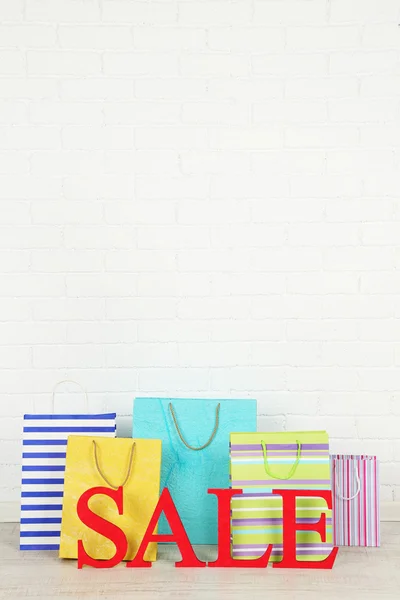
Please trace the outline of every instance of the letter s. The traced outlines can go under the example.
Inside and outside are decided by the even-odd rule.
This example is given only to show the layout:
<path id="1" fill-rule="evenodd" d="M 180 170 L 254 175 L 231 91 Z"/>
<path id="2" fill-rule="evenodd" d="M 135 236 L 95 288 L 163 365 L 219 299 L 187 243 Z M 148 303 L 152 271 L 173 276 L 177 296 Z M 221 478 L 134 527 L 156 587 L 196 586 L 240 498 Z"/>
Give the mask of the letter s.
<path id="1" fill-rule="evenodd" d="M 78 540 L 78 569 L 82 569 L 85 564 L 96 568 L 110 568 L 115 566 L 121 562 L 125 557 L 128 549 L 128 542 L 124 533 L 120 528 L 93 512 L 88 505 L 91 498 L 96 495 L 105 495 L 114 500 L 117 506 L 119 514 L 123 514 L 123 486 L 115 491 L 105 487 L 95 487 L 86 491 L 80 498 L 77 505 L 77 514 L 81 521 L 89 528 L 112 541 L 116 547 L 116 551 L 113 557 L 107 560 L 100 560 L 94 559 L 88 555 L 84 547 L 82 540 Z"/>

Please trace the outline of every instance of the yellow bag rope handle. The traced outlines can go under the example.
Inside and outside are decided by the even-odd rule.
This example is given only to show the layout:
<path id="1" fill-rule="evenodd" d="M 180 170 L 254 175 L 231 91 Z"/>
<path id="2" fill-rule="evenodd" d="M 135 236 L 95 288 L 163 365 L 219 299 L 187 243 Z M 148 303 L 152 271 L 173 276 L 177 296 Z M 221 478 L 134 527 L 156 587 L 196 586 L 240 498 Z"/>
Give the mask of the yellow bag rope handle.
<path id="1" fill-rule="evenodd" d="M 130 454 L 128 470 L 125 479 L 121 485 L 115 486 L 109 481 L 102 471 L 99 462 L 97 450 L 97 445 L 95 440 L 92 440 L 93 444 L 95 464 L 98 471 L 103 480 L 106 482 L 109 487 L 116 490 L 120 487 L 124 487 L 128 481 L 130 477 L 132 469 L 133 463 L 133 455 L 136 442 L 133 442 Z"/>

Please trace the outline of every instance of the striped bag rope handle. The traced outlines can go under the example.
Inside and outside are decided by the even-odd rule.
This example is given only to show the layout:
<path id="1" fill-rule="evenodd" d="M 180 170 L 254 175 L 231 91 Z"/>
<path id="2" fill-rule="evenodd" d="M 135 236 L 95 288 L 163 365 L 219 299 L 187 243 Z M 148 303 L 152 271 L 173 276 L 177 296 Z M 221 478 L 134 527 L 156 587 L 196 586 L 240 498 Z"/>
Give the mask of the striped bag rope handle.
<path id="1" fill-rule="evenodd" d="M 103 472 L 100 466 L 98 457 L 96 440 L 92 440 L 93 444 L 95 464 L 98 471 L 103 480 L 107 483 L 108 486 L 115 490 L 119 489 L 119 487 L 124 487 L 127 483 L 130 477 L 132 470 L 134 449 L 135 449 L 136 442 L 133 442 L 130 454 L 128 469 L 127 474 L 124 480 L 120 485 L 114 486 L 108 479 Z"/>
<path id="2" fill-rule="evenodd" d="M 179 427 L 172 403 L 169 403 L 169 409 L 171 413 L 177 432 L 183 444 L 189 449 L 195 451 L 199 451 L 204 449 L 209 446 L 215 437 L 217 433 L 219 425 L 219 421 L 220 403 L 218 403 L 216 410 L 216 416 L 214 428 L 208 441 L 204 444 L 202 446 L 196 447 L 189 445 L 184 438 L 182 433 Z"/>
<path id="3" fill-rule="evenodd" d="M 67 383 L 72 383 L 79 387 L 80 389 L 83 393 L 85 397 L 85 407 L 88 413 L 89 411 L 89 405 L 88 394 L 86 390 L 81 384 L 74 380 L 70 379 L 64 379 L 66 380 L 62 380 L 55 384 L 53 388 L 52 395 L 52 413 L 56 412 L 55 411 L 55 396 L 57 388 L 62 384 Z"/>
<path id="4" fill-rule="evenodd" d="M 264 462 L 264 466 L 266 474 L 275 479 L 284 480 L 291 479 L 295 473 L 299 464 L 301 456 L 301 442 L 296 439 L 297 447 L 297 456 L 295 461 L 291 469 L 287 475 L 282 477 L 272 473 L 271 469 L 268 462 L 267 453 L 267 446 L 264 440 L 261 440 L 261 444 L 263 451 Z"/>
<path id="5" fill-rule="evenodd" d="M 357 485 L 357 489 L 354 495 L 350 497 L 347 497 L 343 496 L 339 490 L 339 486 L 337 482 L 336 460 L 334 462 L 335 479 L 335 483 L 336 495 L 337 495 L 339 499 L 346 501 L 350 501 L 356 498 L 360 494 L 361 488 L 361 482 L 360 478 L 358 465 L 354 463 L 354 473 Z"/>

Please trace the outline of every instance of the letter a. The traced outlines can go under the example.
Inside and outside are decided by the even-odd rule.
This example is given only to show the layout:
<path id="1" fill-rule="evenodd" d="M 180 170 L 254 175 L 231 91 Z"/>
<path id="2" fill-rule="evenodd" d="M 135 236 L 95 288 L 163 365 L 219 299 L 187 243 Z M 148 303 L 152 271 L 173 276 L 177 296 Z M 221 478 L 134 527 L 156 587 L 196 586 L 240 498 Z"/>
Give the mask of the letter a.
<path id="1" fill-rule="evenodd" d="M 205 567 L 206 563 L 199 561 L 196 556 L 193 550 L 177 510 L 168 489 L 164 488 L 160 497 L 153 515 L 148 526 L 135 558 L 126 564 L 128 568 L 138 568 L 151 567 L 152 563 L 144 560 L 144 554 L 150 542 L 175 542 L 180 550 L 183 559 L 175 564 L 176 567 Z M 173 534 L 155 534 L 153 533 L 162 512 L 164 513 Z"/>

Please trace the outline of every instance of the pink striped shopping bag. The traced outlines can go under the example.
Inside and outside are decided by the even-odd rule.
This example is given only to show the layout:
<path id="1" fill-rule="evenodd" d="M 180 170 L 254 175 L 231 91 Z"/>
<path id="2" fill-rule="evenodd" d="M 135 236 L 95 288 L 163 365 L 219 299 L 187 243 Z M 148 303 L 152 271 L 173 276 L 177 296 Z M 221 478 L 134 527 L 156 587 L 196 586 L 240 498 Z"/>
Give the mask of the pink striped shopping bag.
<path id="1" fill-rule="evenodd" d="M 380 546 L 380 521 L 379 498 L 379 462 L 375 456 L 357 455 L 331 455 L 331 466 L 333 501 L 333 537 L 335 546 L 347 546 L 376 547 Z"/>

